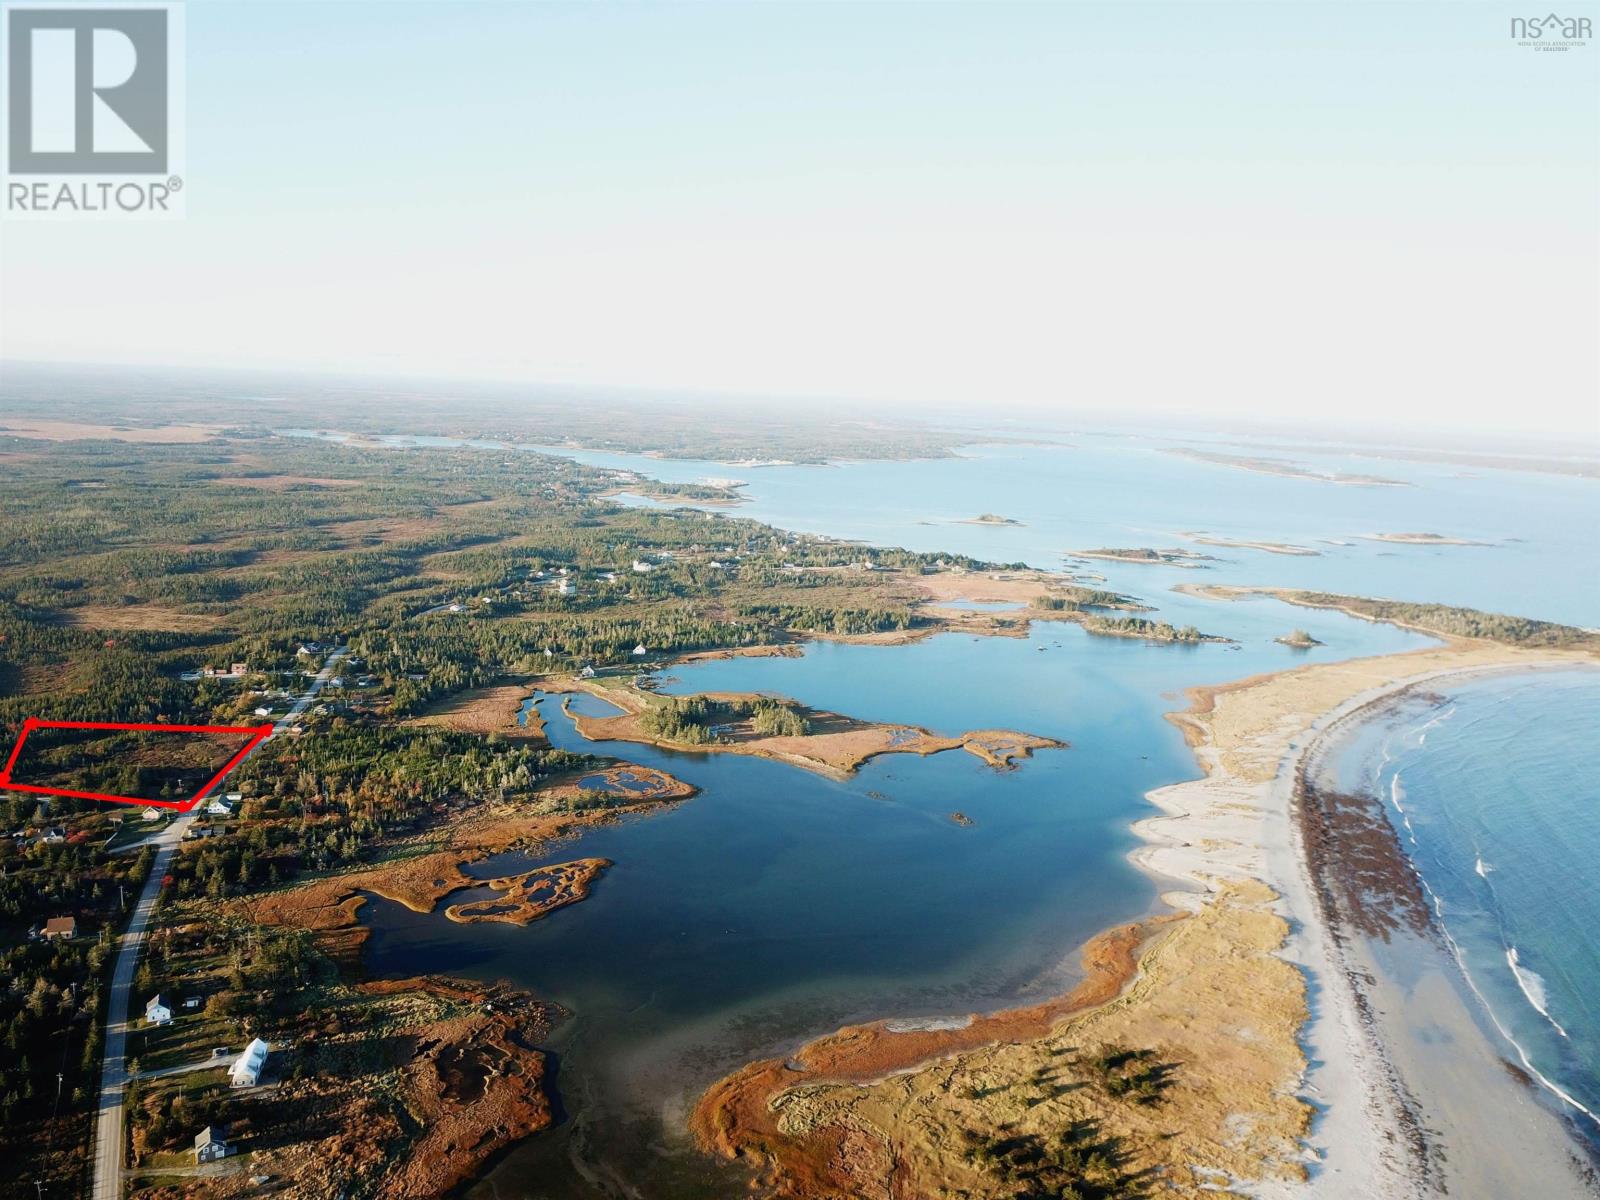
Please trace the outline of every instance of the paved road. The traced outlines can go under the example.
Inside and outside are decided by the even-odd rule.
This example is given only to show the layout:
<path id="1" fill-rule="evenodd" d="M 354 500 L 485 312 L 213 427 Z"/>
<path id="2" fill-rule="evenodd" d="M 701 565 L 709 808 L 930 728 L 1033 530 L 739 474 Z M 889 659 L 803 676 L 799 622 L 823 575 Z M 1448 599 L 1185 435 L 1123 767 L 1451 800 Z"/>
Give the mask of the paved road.
<path id="1" fill-rule="evenodd" d="M 125 1091 L 127 1082 L 126 1043 L 132 983 L 144 937 L 161 890 L 161 883 L 184 834 L 197 814 L 192 812 L 179 815 L 162 833 L 145 844 L 157 847 L 156 857 L 124 933 L 119 938 L 106 1017 L 98 1116 L 94 1127 L 92 1200 L 122 1200 Z M 273 737 L 293 724 L 314 701 L 347 651 L 342 649 L 332 652 L 306 692 L 275 725 Z"/>

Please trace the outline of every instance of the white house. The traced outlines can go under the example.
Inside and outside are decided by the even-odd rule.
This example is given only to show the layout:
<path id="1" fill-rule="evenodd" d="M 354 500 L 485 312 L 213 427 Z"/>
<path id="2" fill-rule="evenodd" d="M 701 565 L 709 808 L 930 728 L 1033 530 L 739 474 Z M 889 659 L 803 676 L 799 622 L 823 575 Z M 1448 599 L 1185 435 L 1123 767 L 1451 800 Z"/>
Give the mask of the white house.
<path id="1" fill-rule="evenodd" d="M 582 678 L 594 678 L 596 674 L 595 669 L 590 665 L 584 665 L 579 673 Z"/>
<path id="2" fill-rule="evenodd" d="M 635 646 L 632 652 L 633 656 L 640 657 L 647 655 L 648 651 L 646 646 L 641 642 Z"/>
<path id="3" fill-rule="evenodd" d="M 172 1012 L 161 995 L 157 994 L 148 1001 L 145 1012 L 145 1022 L 152 1025 L 165 1025 L 170 1023 L 172 1019 Z"/>
<path id="4" fill-rule="evenodd" d="M 229 792 L 224 794 L 224 799 L 230 803 L 239 803 L 243 798 L 242 792 Z"/>
<path id="5" fill-rule="evenodd" d="M 207 803 L 205 811 L 208 815 L 221 816 L 233 816 L 233 805 L 228 799 L 220 797 L 214 797 Z"/>
<path id="6" fill-rule="evenodd" d="M 160 810 L 150 807 L 144 807 L 141 812 L 141 820 L 147 822 L 152 822 L 159 821 L 162 815 Z"/>
<path id="7" fill-rule="evenodd" d="M 269 1044 L 257 1037 L 249 1043 L 242 1054 L 229 1067 L 230 1086 L 235 1087 L 253 1087 L 258 1083 L 270 1050 Z"/>
<path id="8" fill-rule="evenodd" d="M 637 573 L 648 573 L 654 570 L 653 565 L 638 559 L 632 561 L 632 570 Z"/>
<path id="9" fill-rule="evenodd" d="M 197 1164 L 219 1160 L 233 1154 L 233 1147 L 225 1140 L 226 1126 L 208 1126 L 197 1135 L 194 1141 L 194 1156 Z"/>
<path id="10" fill-rule="evenodd" d="M 257 707 L 254 711 L 254 715 L 261 717 L 270 717 L 272 712 L 271 708 L 263 706 L 264 707 Z"/>

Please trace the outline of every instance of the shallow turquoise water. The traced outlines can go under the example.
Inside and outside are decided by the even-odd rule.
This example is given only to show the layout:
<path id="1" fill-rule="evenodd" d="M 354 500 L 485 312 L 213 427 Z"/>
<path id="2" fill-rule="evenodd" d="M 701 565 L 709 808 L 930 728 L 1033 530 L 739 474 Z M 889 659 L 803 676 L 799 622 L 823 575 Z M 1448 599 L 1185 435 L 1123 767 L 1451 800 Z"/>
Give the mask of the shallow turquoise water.
<path id="1" fill-rule="evenodd" d="M 1489 1035 L 1565 1101 L 1565 1111 L 1587 1135 L 1600 1141 L 1600 931 L 1596 863 L 1600 861 L 1600 670 L 1575 670 L 1479 679 L 1451 686 L 1442 697 L 1409 702 L 1357 732 L 1342 748 L 1334 768 L 1341 787 L 1365 789 L 1381 797 L 1413 857 L 1472 989 L 1483 1003 Z"/>

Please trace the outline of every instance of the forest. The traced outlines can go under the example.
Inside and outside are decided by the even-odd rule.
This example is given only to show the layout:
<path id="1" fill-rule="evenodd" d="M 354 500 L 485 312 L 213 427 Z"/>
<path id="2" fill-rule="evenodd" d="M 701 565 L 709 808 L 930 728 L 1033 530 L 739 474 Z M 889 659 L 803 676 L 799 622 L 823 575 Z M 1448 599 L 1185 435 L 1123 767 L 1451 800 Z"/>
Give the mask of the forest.
<path id="1" fill-rule="evenodd" d="M 333 646 L 345 648 L 344 666 L 290 735 L 271 740 L 227 782 L 245 802 L 174 859 L 167 882 L 173 900 L 226 905 L 252 893 L 371 862 L 464 804 L 517 802 L 545 780 L 594 762 L 552 748 L 411 723 L 438 699 L 507 677 L 628 664 L 686 652 L 772 644 L 814 632 L 850 634 L 914 627 L 919 617 L 899 573 L 937 569 L 938 557 L 796 536 L 750 520 L 685 508 L 647 509 L 614 503 L 618 474 L 547 455 L 468 448 L 394 448 L 235 429 L 201 442 L 136 445 L 110 440 L 51 441 L 0 433 L 6 520 L 0 524 L 0 731 L 12 745 L 25 719 L 252 725 L 285 710 Z M 0 997 L 6 1068 L 0 1075 L 0 1157 L 55 1181 L 82 1178 L 112 933 L 149 867 L 149 852 L 115 852 L 145 829 L 135 812 L 93 802 L 0 792 L 7 827 L 0 841 L 0 958 L 10 978 Z M 180 792 L 206 756 L 154 762 L 132 739 L 42 739 L 26 765 L 56 785 L 163 797 Z M 805 732 L 805 716 L 783 704 L 763 703 L 726 710 L 660 713 L 685 741 L 708 737 L 716 723 L 746 719 L 762 733 Z M 136 1104 L 140 1138 L 153 1147 L 174 1144 L 194 1116 Z M 48 941 L 35 936 L 45 920 L 75 916 L 77 936 Z M 260 990 L 252 982 L 222 1004 L 239 1021 Z M 4 1181 L 0 1197 L 32 1195 Z"/>

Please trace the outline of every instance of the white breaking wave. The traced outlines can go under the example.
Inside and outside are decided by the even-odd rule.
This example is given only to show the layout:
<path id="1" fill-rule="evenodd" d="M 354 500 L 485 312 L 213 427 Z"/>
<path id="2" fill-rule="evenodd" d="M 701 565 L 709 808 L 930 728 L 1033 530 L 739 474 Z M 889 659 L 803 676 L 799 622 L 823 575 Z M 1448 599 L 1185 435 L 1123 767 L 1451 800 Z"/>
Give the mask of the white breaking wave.
<path id="1" fill-rule="evenodd" d="M 1539 974 L 1521 964 L 1516 946 L 1507 948 L 1506 956 L 1507 961 L 1521 989 L 1533 1008 L 1551 1024 L 1564 1039 L 1568 1036 L 1565 1030 L 1548 1012 L 1548 996 L 1545 981 Z"/>
<path id="2" fill-rule="evenodd" d="M 1402 785 L 1400 774 L 1398 770 L 1391 778 L 1390 791 L 1390 800 L 1397 812 L 1404 814 L 1405 810 L 1403 803 L 1406 793 Z"/>
<path id="3" fill-rule="evenodd" d="M 1479 987 L 1468 966 L 1462 949 L 1443 921 L 1443 913 L 1437 896 L 1423 878 L 1422 882 L 1440 915 L 1440 930 L 1469 988 L 1476 997 L 1501 1037 L 1515 1050 L 1522 1066 L 1541 1086 L 1600 1127 L 1600 1115 L 1590 1109 L 1544 1074 L 1534 1065 L 1524 1046 L 1512 1035 Z"/>
<path id="4" fill-rule="evenodd" d="M 1494 869 L 1485 863 L 1480 854 L 1476 857 L 1475 864 L 1475 871 L 1480 877 L 1487 878 L 1488 873 Z"/>
<path id="5" fill-rule="evenodd" d="M 1421 726 L 1418 731 L 1417 745 L 1420 747 L 1426 744 L 1427 731 L 1435 726 L 1444 722 L 1454 715 L 1456 711 L 1456 706 L 1452 705 L 1432 718 Z"/>

